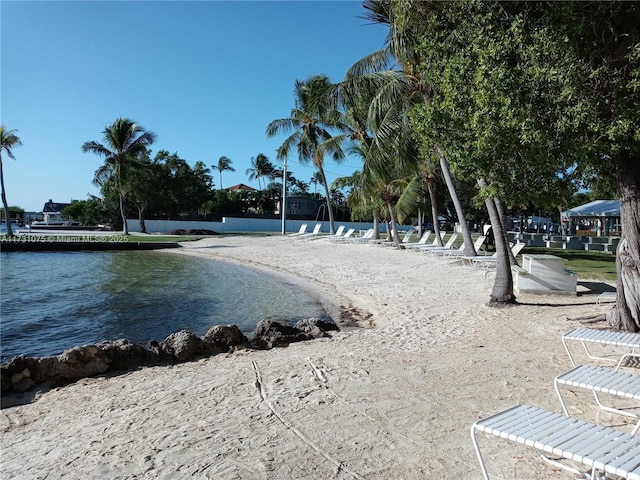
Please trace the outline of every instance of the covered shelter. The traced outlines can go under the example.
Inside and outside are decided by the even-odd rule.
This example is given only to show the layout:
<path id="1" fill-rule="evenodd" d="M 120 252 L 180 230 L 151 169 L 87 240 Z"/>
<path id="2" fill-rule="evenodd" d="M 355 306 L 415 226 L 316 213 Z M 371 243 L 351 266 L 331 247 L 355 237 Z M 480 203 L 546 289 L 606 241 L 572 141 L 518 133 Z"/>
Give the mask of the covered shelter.
<path id="1" fill-rule="evenodd" d="M 620 234 L 620 200 L 596 200 L 586 204 L 561 212 L 561 217 L 562 223 L 569 224 L 570 234 L 579 234 L 603 236 L 616 235 Z"/>

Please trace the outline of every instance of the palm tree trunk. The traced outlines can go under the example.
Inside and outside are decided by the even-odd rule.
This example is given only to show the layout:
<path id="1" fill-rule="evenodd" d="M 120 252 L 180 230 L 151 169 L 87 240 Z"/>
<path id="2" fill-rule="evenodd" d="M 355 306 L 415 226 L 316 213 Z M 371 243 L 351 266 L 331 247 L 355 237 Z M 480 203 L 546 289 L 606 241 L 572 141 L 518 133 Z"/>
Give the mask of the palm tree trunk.
<path id="1" fill-rule="evenodd" d="M 432 182 L 428 182 L 427 186 L 429 194 L 431 206 L 431 213 L 433 220 L 433 224 L 434 232 L 436 236 L 437 245 L 441 247 L 443 246 L 442 237 L 441 238 L 439 223 L 437 218 L 438 214 L 437 203 L 436 191 L 435 186 Z"/>
<path id="2" fill-rule="evenodd" d="M 3 166 L 2 161 L 0 156 L 0 177 L 1 197 L 3 205 L 5 215 L 7 235 L 9 237 L 13 236 L 11 224 L 10 214 L 6 198 L 4 181 L 3 170 Z"/>
<path id="3" fill-rule="evenodd" d="M 489 215 L 494 235 L 497 260 L 496 270 L 496 274 L 493 288 L 488 305 L 494 307 L 504 307 L 516 303 L 515 296 L 513 292 L 513 280 L 511 272 L 511 266 L 509 258 L 509 249 L 504 230 L 494 198 L 487 198 L 485 201 Z M 482 178 L 477 180 L 481 189 L 487 188 L 487 182 Z"/>
<path id="4" fill-rule="evenodd" d="M 397 248 L 400 243 L 397 226 L 397 222 L 395 216 L 394 208 L 392 204 L 388 201 L 387 205 L 390 217 L 391 229 L 392 240 Z"/>
<path id="5" fill-rule="evenodd" d="M 332 236 L 335 232 L 335 226 L 333 213 L 331 203 L 330 193 L 329 188 L 327 184 L 325 175 L 322 166 L 317 166 L 317 167 L 321 174 L 324 180 L 323 185 L 325 190 L 327 207 L 329 217 L 330 229 L 330 233 Z"/>
<path id="6" fill-rule="evenodd" d="M 121 192 L 119 192 L 119 203 L 120 211 L 123 223 L 123 232 L 124 236 L 129 234 L 128 229 L 125 210 L 124 209 L 124 194 Z"/>
<path id="7" fill-rule="evenodd" d="M 506 216 L 503 204 L 501 200 L 494 198 L 495 203 L 501 225 L 502 233 L 504 237 L 504 244 L 507 245 L 507 252 L 509 256 L 509 261 L 510 265 L 518 265 L 517 260 L 513 254 L 512 250 L 509 246 L 507 231 L 506 227 Z"/>
<path id="8" fill-rule="evenodd" d="M 472 256 L 476 254 L 473 244 L 471 233 L 468 226 L 462 205 L 458 197 L 446 160 L 442 151 L 437 145 L 436 150 L 440 159 L 440 164 L 451 198 L 453 202 L 460 225 L 464 241 L 465 247 L 464 249 L 465 255 Z"/>
<path id="9" fill-rule="evenodd" d="M 372 238 L 377 239 L 375 240 L 379 239 L 379 225 L 380 225 L 378 216 L 375 213 L 373 216 L 373 222 L 374 234 Z"/>

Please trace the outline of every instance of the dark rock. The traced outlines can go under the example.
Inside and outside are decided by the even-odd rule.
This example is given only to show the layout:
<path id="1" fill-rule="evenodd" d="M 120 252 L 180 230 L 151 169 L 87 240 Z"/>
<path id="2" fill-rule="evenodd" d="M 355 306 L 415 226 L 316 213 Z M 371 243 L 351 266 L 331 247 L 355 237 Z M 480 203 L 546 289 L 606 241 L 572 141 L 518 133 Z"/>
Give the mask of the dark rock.
<path id="1" fill-rule="evenodd" d="M 17 356 L 0 366 L 2 396 L 12 391 L 22 392 L 42 383 L 66 383 L 111 371 L 128 370 L 142 366 L 167 365 L 182 362 L 202 356 L 208 356 L 230 351 L 237 347 L 251 347 L 259 349 L 268 349 L 296 342 L 327 336 L 327 331 L 340 330 L 334 323 L 312 318 L 299 321 L 295 326 L 268 319 L 261 321 L 256 328 L 253 340 L 249 342 L 236 325 L 214 326 L 200 339 L 190 331 L 184 330 L 171 334 L 162 342 L 151 341 L 146 348 L 125 339 L 103 342 L 92 345 L 77 346 L 56 356 L 39 357 Z"/>
<path id="2" fill-rule="evenodd" d="M 163 358 L 158 354 L 126 339 L 118 339 L 120 340 L 100 342 L 96 346 L 105 353 L 105 357 L 109 359 L 109 370 L 127 370 L 141 366 L 149 366 L 162 365 Z"/>
<path id="3" fill-rule="evenodd" d="M 220 353 L 228 352 L 231 347 L 247 345 L 249 343 L 247 338 L 236 325 L 220 325 L 210 328 L 202 338 L 202 353 L 205 355 L 214 355 Z"/>
<path id="4" fill-rule="evenodd" d="M 316 318 L 307 318 L 309 319 L 304 319 L 297 322 L 294 327 L 312 338 L 320 338 L 329 336 L 328 331 L 338 331 L 339 329 L 335 323 L 326 321 Z"/>
<path id="5" fill-rule="evenodd" d="M 253 340 L 251 342 L 251 346 L 257 349 L 270 349 L 276 347 L 286 346 L 291 343 L 303 341 L 313 338 L 293 326 L 288 325 L 272 320 L 262 320 L 257 326 L 255 331 Z"/>
<path id="6" fill-rule="evenodd" d="M 163 344 L 154 340 L 147 343 L 147 350 L 158 359 L 160 365 L 171 365 L 175 363 L 176 358 L 173 349 Z"/>
<path id="7" fill-rule="evenodd" d="M 173 350 L 174 357 L 180 362 L 184 362 L 201 353 L 202 340 L 190 331 L 188 330 L 182 330 L 168 336 L 162 343 L 164 348 L 169 348 Z"/>
<path id="8" fill-rule="evenodd" d="M 38 358 L 36 371 L 32 373 L 32 377 L 36 383 L 51 381 L 67 381 L 74 380 L 106 372 L 109 368 L 111 361 L 107 354 L 95 345 L 86 345 L 84 346 L 77 346 L 65 351 L 61 355 Z"/>

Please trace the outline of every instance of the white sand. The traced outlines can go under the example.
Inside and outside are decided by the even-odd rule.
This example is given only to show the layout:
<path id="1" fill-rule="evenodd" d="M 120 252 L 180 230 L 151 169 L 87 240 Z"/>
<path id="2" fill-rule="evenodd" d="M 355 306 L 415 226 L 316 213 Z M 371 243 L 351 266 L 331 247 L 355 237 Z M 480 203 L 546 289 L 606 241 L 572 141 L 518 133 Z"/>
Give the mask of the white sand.
<path id="1" fill-rule="evenodd" d="M 296 277 L 346 309 L 355 309 L 364 325 L 372 321 L 373 327 L 345 329 L 328 338 L 269 351 L 241 351 L 173 367 L 150 368 L 104 378 L 91 378 L 41 394 L 36 401 L 1 411 L 1 469 L 3 478 L 91 479 L 157 478 L 278 479 L 479 479 L 481 474 L 469 434 L 473 421 L 521 402 L 561 412 L 551 381 L 570 366 L 559 337 L 579 323 L 566 318 L 597 312 L 595 293 L 577 296 L 519 295 L 522 305 L 502 310 L 486 307 L 495 274 L 455 265 L 434 256 L 369 245 L 340 245 L 321 240 L 301 242 L 278 236 L 210 238 L 173 253 L 236 261 Z M 574 478 L 543 463 L 533 451 L 497 439 L 481 437 L 487 465 L 494 478 L 533 479 Z M 566 399 L 586 419 L 624 428 L 624 421 L 598 412 L 588 394 L 568 393 Z"/>

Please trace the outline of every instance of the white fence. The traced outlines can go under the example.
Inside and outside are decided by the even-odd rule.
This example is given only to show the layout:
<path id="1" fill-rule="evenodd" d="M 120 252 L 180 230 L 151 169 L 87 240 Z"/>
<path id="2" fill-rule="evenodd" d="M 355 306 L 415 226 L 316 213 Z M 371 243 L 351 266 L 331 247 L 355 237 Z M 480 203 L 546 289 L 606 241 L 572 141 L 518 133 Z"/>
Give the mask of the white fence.
<path id="1" fill-rule="evenodd" d="M 282 232 L 282 219 L 269 219 L 247 218 L 223 217 L 222 222 L 192 221 L 150 220 L 145 220 L 146 229 L 148 233 L 165 233 L 176 229 L 193 230 L 197 229 L 210 230 L 220 233 L 239 232 Z M 311 231 L 316 223 L 322 223 L 321 232 L 329 233 L 329 221 L 317 222 L 310 220 L 286 220 L 286 233 L 297 232 L 305 222 L 308 226 L 307 231 Z M 336 228 L 344 224 L 346 229 L 351 228 L 358 230 L 364 230 L 374 227 L 372 222 L 335 222 Z M 127 224 L 130 232 L 139 232 L 139 221 L 135 219 L 128 219 Z M 400 231 L 405 231 L 414 227 L 405 225 L 397 227 Z M 379 230 L 385 231 L 385 227 L 382 223 Z"/>

